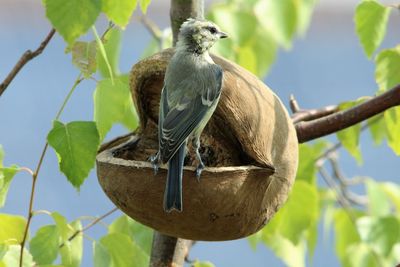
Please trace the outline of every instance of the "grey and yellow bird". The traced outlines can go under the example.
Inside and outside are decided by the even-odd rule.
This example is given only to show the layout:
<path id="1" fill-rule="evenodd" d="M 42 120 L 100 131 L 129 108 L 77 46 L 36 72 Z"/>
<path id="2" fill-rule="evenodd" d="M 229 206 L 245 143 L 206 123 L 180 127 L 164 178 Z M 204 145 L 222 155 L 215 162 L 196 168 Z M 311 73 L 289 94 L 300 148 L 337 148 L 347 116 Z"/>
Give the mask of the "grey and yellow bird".
<path id="1" fill-rule="evenodd" d="M 223 74 L 222 68 L 214 63 L 208 52 L 216 41 L 227 36 L 224 32 L 220 31 L 217 25 L 209 21 L 198 19 L 188 19 L 181 26 L 176 47 L 176 51 L 167 67 L 164 82 L 164 86 L 161 93 L 158 125 L 159 137 L 159 149 L 156 155 L 150 158 L 156 173 L 160 163 L 168 163 L 168 172 L 164 200 L 164 211 L 169 212 L 173 210 L 182 211 L 182 183 L 183 167 L 187 143 L 190 139 L 196 151 L 196 156 L 199 163 L 196 170 L 198 180 L 205 166 L 201 158 L 199 150 L 200 146 L 200 135 L 213 113 L 218 103 L 221 93 Z"/>

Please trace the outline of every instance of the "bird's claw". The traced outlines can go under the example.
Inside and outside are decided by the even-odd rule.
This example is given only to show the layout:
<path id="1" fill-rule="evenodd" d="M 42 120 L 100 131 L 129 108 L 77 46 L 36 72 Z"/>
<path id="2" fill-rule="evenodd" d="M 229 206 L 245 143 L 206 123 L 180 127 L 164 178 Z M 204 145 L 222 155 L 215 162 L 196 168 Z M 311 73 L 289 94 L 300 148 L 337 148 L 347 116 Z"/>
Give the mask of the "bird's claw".
<path id="1" fill-rule="evenodd" d="M 199 183 L 200 180 L 200 177 L 202 172 L 205 167 L 204 163 L 202 162 L 200 162 L 196 169 L 196 177 Z"/>
<path id="2" fill-rule="evenodd" d="M 159 168 L 159 164 L 160 166 L 159 162 L 159 160 L 160 162 L 159 157 L 157 153 L 156 155 L 150 156 L 149 160 L 151 163 L 154 171 L 154 175 L 157 175 Z"/>

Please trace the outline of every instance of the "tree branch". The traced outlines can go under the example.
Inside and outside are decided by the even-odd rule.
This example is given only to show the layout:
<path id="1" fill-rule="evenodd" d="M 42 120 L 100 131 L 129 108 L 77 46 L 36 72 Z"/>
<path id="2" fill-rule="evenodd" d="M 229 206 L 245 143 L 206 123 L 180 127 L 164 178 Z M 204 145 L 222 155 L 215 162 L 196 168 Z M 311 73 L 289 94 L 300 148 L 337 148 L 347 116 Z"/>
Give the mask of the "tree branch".
<path id="1" fill-rule="evenodd" d="M 291 112 L 292 110 L 293 114 L 291 117 L 294 124 L 298 123 L 301 121 L 308 121 L 313 120 L 324 117 L 330 115 L 339 111 L 338 107 L 335 105 L 327 106 L 323 108 L 317 109 L 301 109 L 293 95 L 291 95 L 290 98 L 290 104 Z"/>
<path id="2" fill-rule="evenodd" d="M 374 116 L 392 107 L 400 105 L 400 85 L 397 86 L 378 96 L 376 96 L 354 107 L 347 110 L 341 111 L 309 121 L 301 121 L 295 124 L 299 143 L 303 143 L 341 130 L 349 127 Z"/>
<path id="3" fill-rule="evenodd" d="M 152 250 L 150 261 L 150 267 L 158 267 L 183 266 L 185 258 L 187 258 L 188 253 L 193 243 L 193 241 L 167 236 L 160 233 L 154 230 Z"/>
<path id="4" fill-rule="evenodd" d="M 204 0 L 171 0 L 170 17 L 171 26 L 173 34 L 173 46 L 175 46 L 178 39 L 178 35 L 180 27 L 183 22 L 189 18 L 204 18 Z"/>
<path id="5" fill-rule="evenodd" d="M 18 73 L 24 66 L 27 62 L 39 55 L 41 54 L 54 35 L 55 33 L 55 29 L 51 29 L 51 30 L 46 37 L 35 51 L 28 50 L 21 56 L 19 60 L 4 80 L 0 85 L 0 97 L 12 81 Z"/>

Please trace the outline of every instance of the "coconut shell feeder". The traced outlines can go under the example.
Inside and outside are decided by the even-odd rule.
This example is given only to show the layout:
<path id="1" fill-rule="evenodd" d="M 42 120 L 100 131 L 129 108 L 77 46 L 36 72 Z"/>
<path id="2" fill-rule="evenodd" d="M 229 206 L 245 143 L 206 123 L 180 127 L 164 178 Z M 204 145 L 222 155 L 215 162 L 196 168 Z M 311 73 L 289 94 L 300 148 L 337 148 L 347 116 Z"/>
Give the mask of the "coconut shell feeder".
<path id="1" fill-rule="evenodd" d="M 157 132 L 158 106 L 166 67 L 175 50 L 167 49 L 135 64 L 132 69 L 130 83 L 132 95 L 140 120 L 140 127 L 135 133 L 118 138 L 103 146 L 97 157 L 97 172 L 99 181 L 105 193 L 127 215 L 163 234 L 193 240 L 218 241 L 242 238 L 258 231 L 269 221 L 286 200 L 295 178 L 298 160 L 298 142 L 295 129 L 287 111 L 277 96 L 262 82 L 255 76 L 238 65 L 220 57 L 212 55 L 213 60 L 224 69 L 224 77 L 222 93 L 217 109 L 203 132 L 201 139 L 201 152 L 203 160 L 207 167 L 203 170 L 200 181 L 196 180 L 194 154 L 190 147 L 185 162 L 183 177 L 183 212 L 166 213 L 163 209 L 163 198 L 167 173 L 167 166 L 162 166 L 156 176 L 148 159 L 158 149 Z"/>

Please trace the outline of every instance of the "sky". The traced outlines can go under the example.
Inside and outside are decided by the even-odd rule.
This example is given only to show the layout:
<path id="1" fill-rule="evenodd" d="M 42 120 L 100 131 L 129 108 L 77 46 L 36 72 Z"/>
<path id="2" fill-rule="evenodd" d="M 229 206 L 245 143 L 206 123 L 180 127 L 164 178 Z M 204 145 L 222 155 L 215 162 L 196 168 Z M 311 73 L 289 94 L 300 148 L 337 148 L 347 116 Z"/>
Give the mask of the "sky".
<path id="1" fill-rule="evenodd" d="M 352 13 L 358 1 L 352 0 L 329 1 L 320 0 L 310 28 L 305 37 L 296 41 L 291 51 L 281 51 L 275 64 L 265 81 L 287 105 L 290 94 L 294 94 L 303 108 L 314 108 L 337 103 L 365 95 L 373 95 L 377 89 L 374 79 L 374 64 L 365 57 L 354 32 Z M 57 35 L 42 55 L 28 64 L 20 73 L 0 99 L 0 141 L 6 152 L 5 164 L 17 164 L 34 168 L 55 114 L 78 73 L 70 62 L 70 55 L 64 55 L 65 42 Z M 59 173 L 56 154 L 50 149 L 45 158 L 42 171 L 38 180 L 34 209 L 57 210 L 71 220 L 86 215 L 98 216 L 111 209 L 113 205 L 107 198 L 98 184 L 95 171 L 92 172 L 79 192 L 72 188 L 63 175 Z M 37 0 L 1 0 L 0 9 L 0 31 L 2 35 L 0 46 L 0 81 L 4 77 L 26 49 L 37 47 L 51 27 L 44 17 L 43 9 Z M 191 259 L 209 260 L 217 266 L 285 266 L 265 246 L 259 245 L 255 253 L 251 250 L 245 238 L 237 241 L 221 242 L 199 242 L 193 248 L 190 254 Z M 340 162 L 346 175 L 367 175 L 382 180 L 399 181 L 399 174 L 395 168 L 400 161 L 386 146 L 374 147 L 367 133 L 361 136 L 361 145 L 364 156 L 364 165 L 359 165 L 344 151 L 340 150 Z M 133 20 L 124 34 L 121 62 L 121 71 L 128 72 L 150 40 L 151 36 L 137 21 Z M 92 95 L 96 83 L 90 80 L 82 83 L 72 98 L 61 118 L 65 122 L 75 120 L 92 120 Z M 16 176 L 11 186 L 7 203 L 1 212 L 26 215 L 31 180 L 27 174 L 21 173 Z M 313 262 L 314 266 L 339 266 L 333 250 L 333 239 L 324 240 L 320 237 Z M 166 26 L 168 22 L 167 2 L 154 0 L 147 14 L 161 26 Z M 395 32 L 395 25 L 400 23 L 399 16 L 392 14 L 388 34 L 383 46 L 391 47 L 400 42 L 399 36 Z M 31 235 L 42 225 L 52 221 L 43 215 L 34 218 L 31 231 Z M 86 232 L 92 238 L 98 238 L 104 234 L 106 230 L 101 224 Z M 86 241 L 84 258 L 82 266 L 91 266 L 91 243 Z M 116 125 L 108 135 L 108 139 L 126 133 L 126 129 Z M 109 222 L 122 213 L 117 213 L 104 221 Z M 328 138 L 333 142 L 337 139 L 332 136 Z"/>

